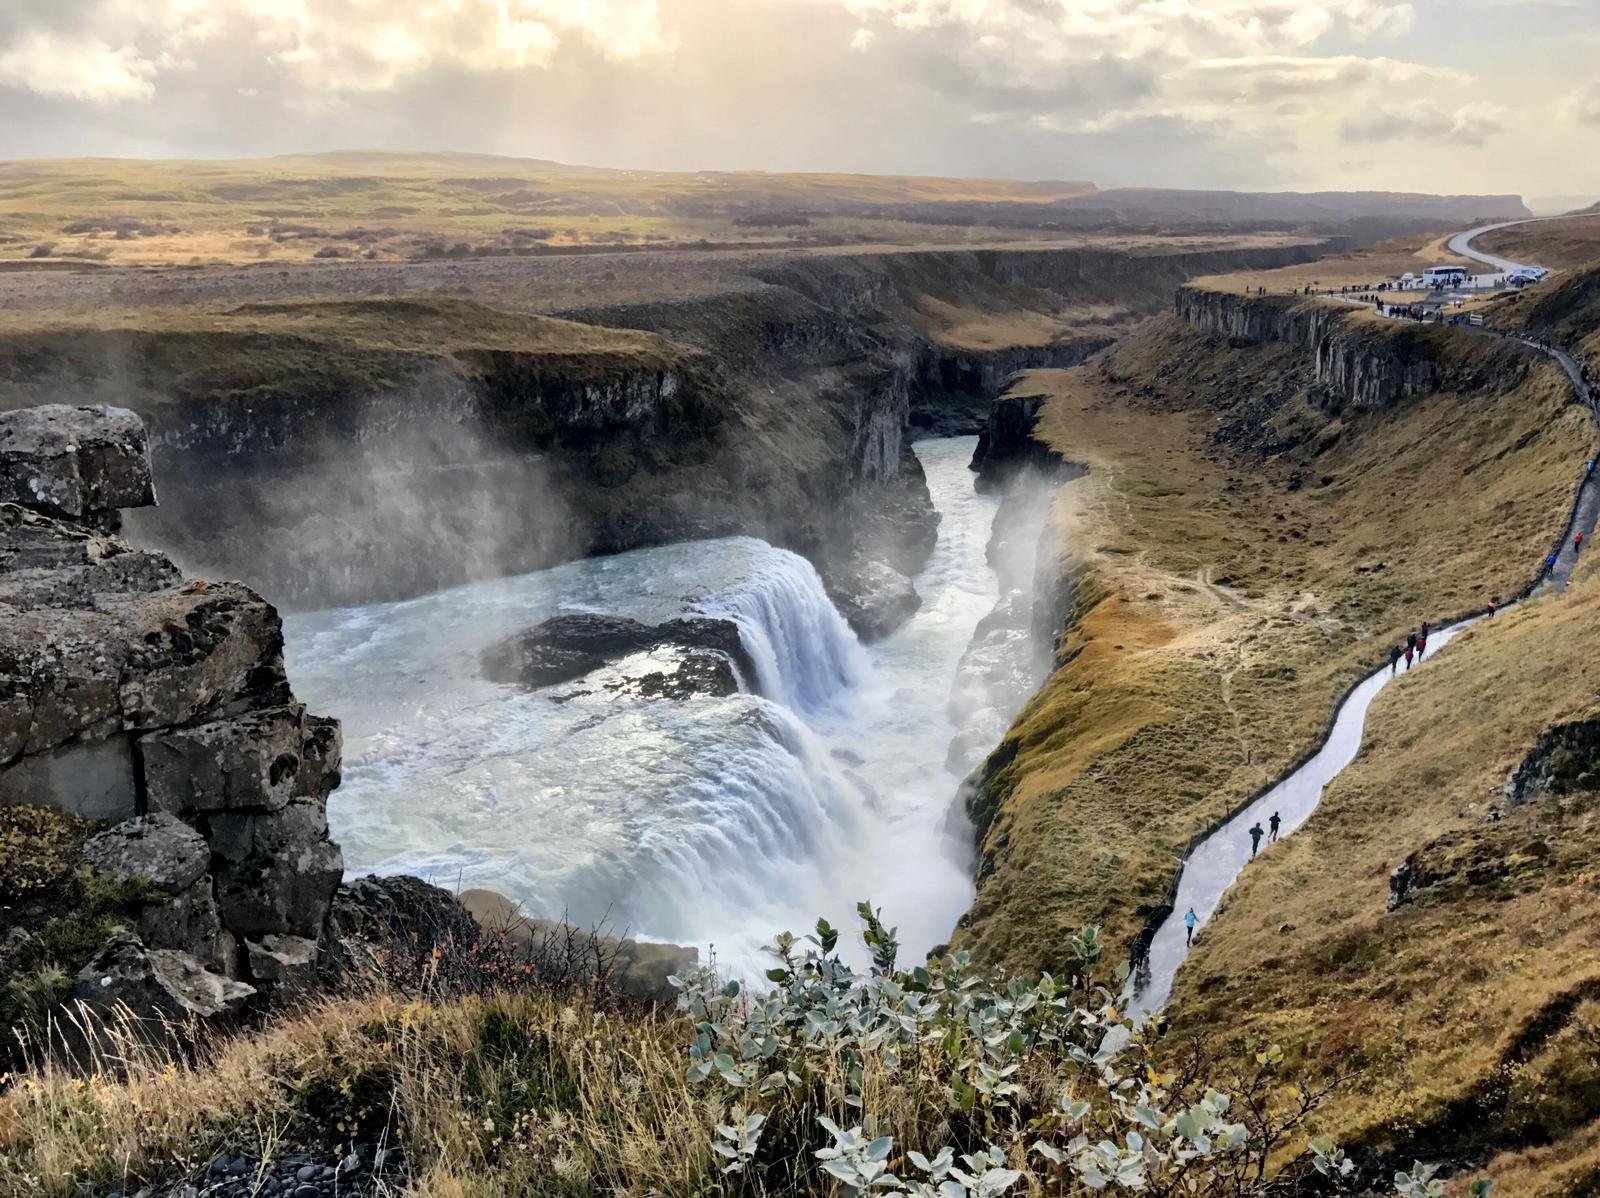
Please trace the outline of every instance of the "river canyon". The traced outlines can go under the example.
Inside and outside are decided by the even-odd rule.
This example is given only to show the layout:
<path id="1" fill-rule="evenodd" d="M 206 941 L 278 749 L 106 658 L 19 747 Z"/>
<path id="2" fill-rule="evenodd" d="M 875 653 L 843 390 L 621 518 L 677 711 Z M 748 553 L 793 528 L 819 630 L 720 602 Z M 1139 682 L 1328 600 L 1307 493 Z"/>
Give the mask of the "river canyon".
<path id="1" fill-rule="evenodd" d="M 915 445 L 939 519 L 938 543 L 916 582 L 923 604 L 899 630 L 868 647 L 858 643 L 804 558 L 749 536 L 693 541 L 600 557 L 406 600 L 299 614 L 286 619 L 287 665 L 310 702 L 342 719 L 347 767 L 329 816 L 351 872 L 416 873 L 443 885 L 497 889 L 534 914 L 707 948 L 733 971 L 754 969 L 774 931 L 807 927 L 818 915 L 845 922 L 860 898 L 883 904 L 915 955 L 945 940 L 971 899 L 970 829 L 953 800 L 969 762 L 946 749 L 993 705 L 973 701 L 971 678 L 952 703 L 959 664 L 980 621 L 1001 595 L 985 553 L 1001 498 L 976 492 L 969 466 L 975 437 L 928 439 Z M 624 658 L 574 682 L 528 691 L 482 679 L 478 655 L 505 636 L 559 613 L 594 612 L 655 622 L 693 613 L 733 619 L 755 672 L 734 695 L 669 699 L 638 696 L 626 683 L 669 649 Z"/>

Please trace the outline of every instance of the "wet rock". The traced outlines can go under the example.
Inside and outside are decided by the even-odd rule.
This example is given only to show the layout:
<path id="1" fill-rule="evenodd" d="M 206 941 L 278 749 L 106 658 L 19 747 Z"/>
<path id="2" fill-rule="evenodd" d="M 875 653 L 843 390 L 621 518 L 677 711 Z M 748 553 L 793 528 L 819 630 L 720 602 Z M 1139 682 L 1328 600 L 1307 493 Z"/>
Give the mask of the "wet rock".
<path id="1" fill-rule="evenodd" d="M 685 617 L 654 626 L 624 617 L 577 613 L 553 618 L 490 647 L 480 658 L 484 676 L 493 681 L 535 688 L 553 685 L 580 677 L 629 655 L 666 646 L 720 653 L 747 678 L 754 679 L 754 669 L 733 622 L 709 617 Z"/>
<path id="2" fill-rule="evenodd" d="M 137 935 L 117 932 L 77 977 L 70 998 L 89 1007 L 109 1011 L 121 1005 L 135 1013 L 149 1030 L 168 1036 L 176 1030 L 163 1025 L 181 1025 L 191 1019 L 209 1021 L 236 1014 L 255 992 L 254 988 L 205 969 L 195 957 L 182 951 L 147 948 Z"/>
<path id="3" fill-rule="evenodd" d="M 1508 777 L 1504 787 L 1505 807 L 1513 808 L 1549 795 L 1557 795 L 1600 787 L 1600 718 L 1557 725 L 1541 734 L 1534 746 Z"/>
<path id="4" fill-rule="evenodd" d="M 827 564 L 822 574 L 824 585 L 836 607 L 860 639 L 866 642 L 879 640 L 895 630 L 921 607 L 921 599 L 911 579 L 884 562 L 858 553 L 841 562 Z"/>
<path id="5" fill-rule="evenodd" d="M 142 420 L 130 410 L 102 405 L 78 407 L 51 404 L 0 413 L 0 500 L 93 525 L 115 526 L 117 509 L 146 506 L 155 502 L 146 435 Z"/>
<path id="6" fill-rule="evenodd" d="M 697 696 L 726 697 L 740 692 L 740 679 L 726 654 L 712 651 L 667 649 L 656 651 L 649 656 L 652 660 L 664 654 L 670 659 L 661 668 L 633 674 L 626 674 L 606 683 L 606 690 L 648 698 L 681 701 Z"/>

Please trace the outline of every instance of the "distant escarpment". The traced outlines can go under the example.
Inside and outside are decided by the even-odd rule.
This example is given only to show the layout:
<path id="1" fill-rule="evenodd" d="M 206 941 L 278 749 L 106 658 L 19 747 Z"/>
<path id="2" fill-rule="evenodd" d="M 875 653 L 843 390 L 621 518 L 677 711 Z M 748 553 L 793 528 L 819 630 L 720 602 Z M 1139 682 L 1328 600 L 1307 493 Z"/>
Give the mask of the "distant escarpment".
<path id="1" fill-rule="evenodd" d="M 131 535 L 192 567 L 237 577 L 296 608 L 400 598 L 449 585 L 675 540 L 750 534 L 808 555 L 859 633 L 881 635 L 917 606 L 909 581 L 931 550 L 937 526 L 907 431 L 974 432 L 977 413 L 1017 369 L 1077 362 L 1106 343 L 1111 326 L 1164 308 L 1175 284 L 1200 273 L 1303 261 L 1323 248 L 1309 243 L 1242 250 L 1164 253 L 1093 250 L 950 251 L 764 258 L 711 294 L 532 315 L 498 294 L 493 303 L 437 296 L 277 300 L 97 316 L 43 317 L 0 338 L 0 409 L 56 398 L 114 399 L 144 416 L 166 503 L 131 519 Z"/>
<path id="2" fill-rule="evenodd" d="M 1437 391 L 1478 391 L 1492 380 L 1504 381 L 1506 369 L 1519 371 L 1518 360 L 1525 357 L 1516 347 L 1502 347 L 1499 353 L 1461 353 L 1463 331 L 1440 325 L 1395 321 L 1338 301 L 1289 297 L 1240 295 L 1199 287 L 1183 287 L 1177 292 L 1176 311 L 1181 318 L 1203 332 L 1222 334 L 1238 347 L 1275 341 L 1306 351 L 1313 365 L 1312 388 L 1332 408 L 1382 409 L 1408 396 Z"/>

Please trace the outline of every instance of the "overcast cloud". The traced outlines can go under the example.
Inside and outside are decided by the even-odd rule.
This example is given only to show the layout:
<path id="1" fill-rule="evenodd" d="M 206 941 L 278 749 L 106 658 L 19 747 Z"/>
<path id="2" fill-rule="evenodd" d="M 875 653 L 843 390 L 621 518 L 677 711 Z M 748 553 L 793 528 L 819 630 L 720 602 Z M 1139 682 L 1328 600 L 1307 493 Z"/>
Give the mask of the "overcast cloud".
<path id="1" fill-rule="evenodd" d="M 1528 192 L 1600 189 L 1600 99 L 1591 64 L 1600 60 L 1600 4 L 1572 0 L 431 0 L 7 0 L 0 14 L 0 157 L 98 154 L 219 156 L 343 148 L 482 150 L 605 165 L 669 168 L 844 170 L 1091 179 L 1099 183 L 1247 187 L 1356 187 Z"/>

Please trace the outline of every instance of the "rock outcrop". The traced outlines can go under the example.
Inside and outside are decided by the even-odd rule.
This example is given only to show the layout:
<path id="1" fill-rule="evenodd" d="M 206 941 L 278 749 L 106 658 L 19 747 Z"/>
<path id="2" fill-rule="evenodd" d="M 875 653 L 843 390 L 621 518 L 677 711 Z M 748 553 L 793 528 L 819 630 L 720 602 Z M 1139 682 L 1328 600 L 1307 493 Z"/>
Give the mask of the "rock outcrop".
<path id="1" fill-rule="evenodd" d="M 1082 475 L 1083 467 L 1070 462 L 1034 435 L 1040 411 L 1048 397 L 1044 395 L 1012 392 L 999 397 L 993 402 L 987 422 L 979 436 L 971 466 L 977 476 L 975 485 L 980 492 L 1002 490 L 1022 473 L 1030 470 L 1060 482 Z"/>
<path id="2" fill-rule="evenodd" d="M 559 615 L 491 646 L 480 656 L 483 675 L 493 681 L 533 688 L 547 687 L 576 679 L 631 655 L 669 647 L 680 652 L 675 661 L 641 675 L 642 694 L 684 699 L 692 693 L 733 694 L 739 689 L 739 678 L 754 679 L 755 672 L 736 625 L 726 619 L 690 616 L 652 625 L 624 617 L 585 613 Z"/>
<path id="3" fill-rule="evenodd" d="M 126 1001 L 140 1016 L 163 1020 L 230 1013 L 258 991 L 300 981 L 312 965 L 343 864 L 339 848 L 328 839 L 325 800 L 339 780 L 341 746 L 337 722 L 309 715 L 293 698 L 283 669 L 281 624 L 275 608 L 241 584 L 188 580 L 163 556 L 135 550 L 114 535 L 120 505 L 152 503 L 154 495 L 143 427 L 137 415 L 119 408 L 50 406 L 0 414 L 0 792 L 0 804 L 46 807 L 105 825 L 83 845 L 83 859 L 97 876 L 131 894 L 131 929 L 86 965 L 73 994 L 88 1002 Z"/>
<path id="4" fill-rule="evenodd" d="M 1505 804 L 1509 809 L 1551 795 L 1560 795 L 1575 791 L 1600 789 L 1600 719 L 1587 719 L 1555 726 L 1542 733 L 1535 745 L 1509 776 L 1504 787 Z"/>

